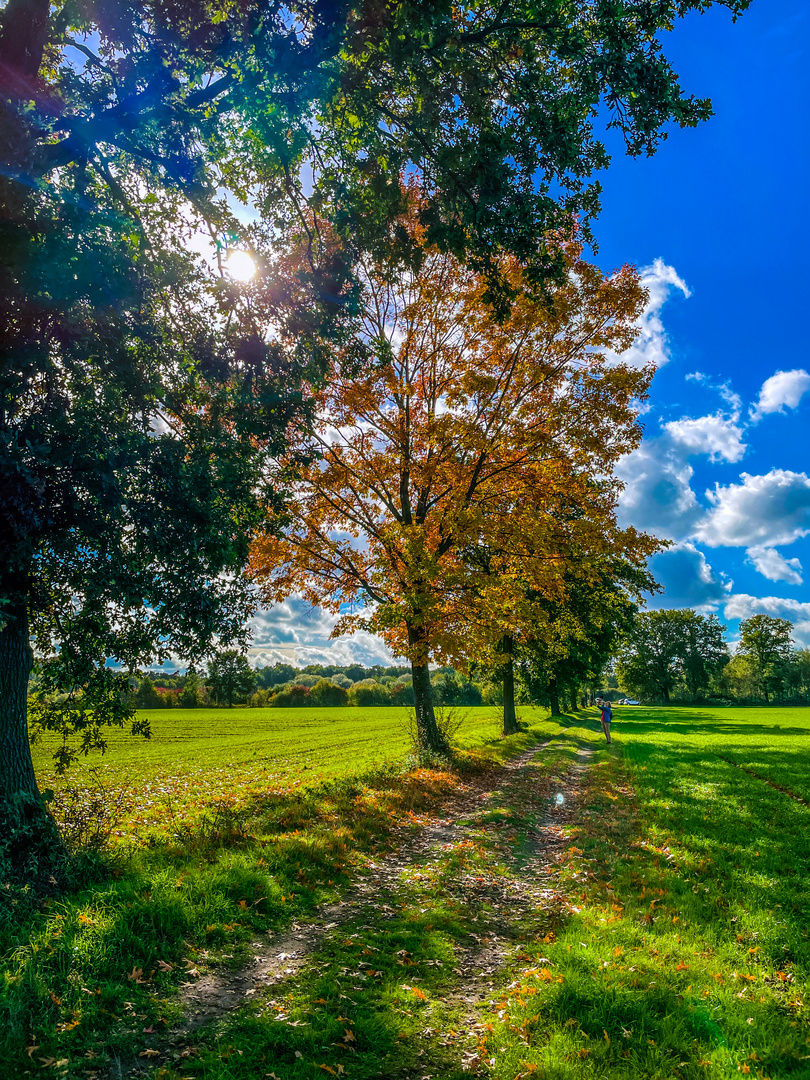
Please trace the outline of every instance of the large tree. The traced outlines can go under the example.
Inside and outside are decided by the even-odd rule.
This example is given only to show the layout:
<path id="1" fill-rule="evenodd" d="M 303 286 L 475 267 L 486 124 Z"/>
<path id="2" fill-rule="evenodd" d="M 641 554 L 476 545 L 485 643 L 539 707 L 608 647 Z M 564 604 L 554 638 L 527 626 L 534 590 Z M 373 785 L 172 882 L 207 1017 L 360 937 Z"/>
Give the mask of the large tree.
<path id="1" fill-rule="evenodd" d="M 228 649 L 217 653 L 209 662 L 207 682 L 211 692 L 217 703 L 231 708 L 237 699 L 245 700 L 256 687 L 257 678 L 250 666 L 246 656 L 233 649 Z"/>
<path id="2" fill-rule="evenodd" d="M 793 642 L 792 635 L 793 625 L 789 620 L 758 614 L 740 622 L 740 642 L 736 653 L 747 662 L 756 693 L 764 698 L 767 705 L 773 693 L 779 693 L 786 681 L 788 669 L 794 658 L 792 647 Z"/>
<path id="3" fill-rule="evenodd" d="M 632 625 L 642 593 L 655 591 L 657 586 L 641 560 L 603 557 L 599 559 L 570 560 L 564 571 L 562 592 L 555 596 L 531 595 L 533 617 L 520 640 L 517 663 L 520 680 L 534 701 L 549 706 L 553 715 L 559 713 L 561 696 L 575 702 L 581 684 L 598 680 L 614 652 L 619 639 Z"/>
<path id="4" fill-rule="evenodd" d="M 704 615 L 689 609 L 670 609 L 640 613 L 627 632 L 619 648 L 617 670 L 619 681 L 624 690 L 638 696 L 667 703 L 678 686 L 694 699 L 709 686 L 712 677 L 727 659 L 727 650 L 723 636 L 725 628 L 715 615 Z"/>
<path id="5" fill-rule="evenodd" d="M 635 272 L 626 267 L 607 277 L 583 260 L 580 243 L 558 240 L 568 274 L 547 305 L 521 290 L 523 270 L 514 260 L 498 268 L 517 294 L 507 319 L 497 319 L 486 302 L 487 279 L 425 242 L 421 269 L 392 278 L 389 268 L 367 263 L 364 273 L 362 336 L 336 353 L 324 387 L 316 396 L 318 425 L 298 451 L 313 457 L 281 514 L 270 518 L 271 535 L 256 546 L 252 568 L 266 602 L 278 601 L 293 590 L 341 615 L 337 631 L 361 624 L 383 635 L 393 649 L 410 659 L 420 736 L 431 749 L 442 748 L 430 698 L 429 658 L 464 662 L 476 633 L 497 642 L 509 631 L 515 608 L 525 607 L 527 585 L 541 594 L 559 588 L 559 560 L 575 548 L 590 553 L 647 544 L 631 530 L 618 531 L 613 514 L 619 488 L 610 478 L 614 462 L 640 440 L 635 401 L 646 392 L 652 371 L 634 369 L 608 357 L 631 344 L 643 295 Z M 490 565 L 482 572 L 468 552 L 483 548 L 491 553 Z M 401 223 L 419 234 L 417 213 Z M 356 364 L 358 351 L 372 354 L 363 369 Z"/>

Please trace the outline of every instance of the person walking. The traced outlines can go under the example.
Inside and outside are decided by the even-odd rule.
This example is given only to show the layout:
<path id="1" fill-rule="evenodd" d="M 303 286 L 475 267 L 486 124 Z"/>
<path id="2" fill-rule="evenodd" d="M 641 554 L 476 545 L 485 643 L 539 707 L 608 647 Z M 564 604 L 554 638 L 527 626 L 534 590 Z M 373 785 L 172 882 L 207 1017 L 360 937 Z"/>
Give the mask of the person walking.
<path id="1" fill-rule="evenodd" d="M 602 702 L 601 720 L 602 726 L 606 739 L 607 744 L 610 745 L 611 741 L 610 727 L 612 719 L 612 711 L 611 704 L 608 700 Z"/>

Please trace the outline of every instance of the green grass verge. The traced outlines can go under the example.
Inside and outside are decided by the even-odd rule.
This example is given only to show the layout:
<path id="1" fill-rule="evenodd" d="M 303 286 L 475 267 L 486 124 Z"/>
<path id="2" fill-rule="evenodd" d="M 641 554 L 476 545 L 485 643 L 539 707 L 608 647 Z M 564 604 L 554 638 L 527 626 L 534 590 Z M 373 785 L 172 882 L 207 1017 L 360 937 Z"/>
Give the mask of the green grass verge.
<path id="1" fill-rule="evenodd" d="M 770 1077 L 810 1077 L 810 933 L 810 809 L 729 762 L 735 761 L 799 791 L 807 781 L 810 710 L 616 710 L 613 747 L 608 751 L 594 723 L 570 730 L 569 737 L 592 741 L 597 752 L 560 880 L 571 912 L 552 943 L 532 943 L 525 950 L 490 1037 L 494 1077 L 511 1080 L 532 1076 L 562 1079 L 586 1077 L 635 1078 Z M 536 976 L 541 957 L 548 961 L 544 982 Z"/>

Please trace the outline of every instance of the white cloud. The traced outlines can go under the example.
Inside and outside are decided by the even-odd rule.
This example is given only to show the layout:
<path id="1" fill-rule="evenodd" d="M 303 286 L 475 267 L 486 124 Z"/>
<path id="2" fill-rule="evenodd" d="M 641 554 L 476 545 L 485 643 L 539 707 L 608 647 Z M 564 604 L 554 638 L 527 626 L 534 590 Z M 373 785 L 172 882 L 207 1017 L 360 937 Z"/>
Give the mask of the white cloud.
<path id="1" fill-rule="evenodd" d="M 800 585 L 804 582 L 801 574 L 802 564 L 798 558 L 786 559 L 773 548 L 765 547 L 748 548 L 747 556 L 760 574 L 772 581 L 783 581 L 795 585 Z"/>
<path id="2" fill-rule="evenodd" d="M 253 666 L 267 666 L 279 662 L 303 666 L 312 663 L 343 665 L 359 662 L 365 666 L 388 665 L 397 662 L 381 639 L 365 631 L 360 631 L 334 639 L 329 638 L 337 618 L 320 608 L 314 608 L 298 597 L 292 596 L 282 603 L 261 611 L 251 620 L 252 644 L 247 656 Z"/>
<path id="3" fill-rule="evenodd" d="M 810 620 L 810 603 L 804 603 L 790 598 L 770 597 L 755 597 L 749 594 L 732 594 L 726 602 L 724 609 L 726 618 L 733 619 L 747 619 L 756 614 L 766 614 L 770 616 L 791 619 Z"/>
<path id="4" fill-rule="evenodd" d="M 619 517 L 622 525 L 633 525 L 665 538 L 679 539 L 690 532 L 702 512 L 691 486 L 693 471 L 681 450 L 673 445 L 667 437 L 647 441 L 617 464 L 616 473 L 626 485 L 620 500 Z"/>
<path id="5" fill-rule="evenodd" d="M 742 407 L 742 398 L 732 389 L 729 379 L 719 384 L 713 382 L 710 376 L 700 371 L 685 374 L 685 381 L 694 381 L 700 384 L 706 384 L 707 387 L 716 391 L 729 406 L 734 414 L 733 419 L 736 421 L 739 417 L 739 413 Z"/>
<path id="6" fill-rule="evenodd" d="M 766 474 L 756 476 L 743 472 L 741 476 L 742 483 L 722 487 L 716 485 L 714 491 L 707 491 L 707 496 L 713 507 L 695 529 L 695 536 L 711 547 L 725 546 L 755 548 L 765 547 L 769 548 L 789 544 L 810 533 L 810 477 L 803 473 L 774 469 Z"/>
<path id="7" fill-rule="evenodd" d="M 739 461 L 746 453 L 746 446 L 742 439 L 743 431 L 735 422 L 736 417 L 727 417 L 719 413 L 695 418 L 686 418 L 666 423 L 663 428 L 675 446 L 682 448 L 684 455 L 706 454 L 712 462 L 723 460 L 733 463 Z"/>
<path id="8" fill-rule="evenodd" d="M 786 407 L 794 410 L 799 404 L 803 396 L 810 388 L 810 374 L 802 368 L 789 371 L 778 371 L 763 383 L 757 404 L 750 409 L 750 418 L 756 423 L 764 414 L 783 413 Z"/>
<path id="9" fill-rule="evenodd" d="M 736 417 L 719 413 L 695 418 L 685 418 L 665 424 L 661 436 L 646 441 L 617 465 L 616 473 L 626 486 L 620 501 L 620 517 L 623 525 L 632 524 L 667 538 L 680 540 L 690 535 L 705 513 L 701 507 L 691 486 L 693 470 L 687 459 L 700 455 L 708 456 L 711 461 L 737 462 L 746 452 L 742 429 L 736 424 Z"/>
<path id="10" fill-rule="evenodd" d="M 686 298 L 691 297 L 691 291 L 673 267 L 665 263 L 660 257 L 650 266 L 641 269 L 641 282 L 649 293 L 649 300 L 638 321 L 640 333 L 635 343 L 619 356 L 614 355 L 614 359 L 634 367 L 642 367 L 649 364 L 661 367 L 670 359 L 668 338 L 661 318 L 661 310 L 674 290 L 680 291 Z"/>

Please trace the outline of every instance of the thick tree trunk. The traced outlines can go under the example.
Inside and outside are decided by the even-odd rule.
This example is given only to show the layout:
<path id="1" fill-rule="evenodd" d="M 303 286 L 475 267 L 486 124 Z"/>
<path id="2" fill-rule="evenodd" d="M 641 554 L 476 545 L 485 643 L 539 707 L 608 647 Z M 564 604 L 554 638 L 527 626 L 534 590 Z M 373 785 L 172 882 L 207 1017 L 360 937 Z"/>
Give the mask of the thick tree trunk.
<path id="1" fill-rule="evenodd" d="M 507 736 L 519 732 L 516 713 L 514 687 L 514 664 L 513 641 L 511 636 L 505 635 L 501 641 L 500 650 L 506 659 L 503 668 L 503 734 Z"/>
<path id="2" fill-rule="evenodd" d="M 28 619 L 25 597 L 5 597 L 8 602 L 0 610 L 6 621 L 0 632 L 0 788 L 4 801 L 20 793 L 38 799 L 39 794 L 30 753 L 27 722 L 27 690 L 32 661 L 28 630 Z"/>
<path id="3" fill-rule="evenodd" d="M 447 753 L 448 746 L 438 727 L 435 715 L 428 663 L 428 654 L 427 643 L 421 628 L 408 625 L 409 644 L 411 648 L 411 663 L 414 699 L 418 741 L 420 748 L 439 753 Z"/>
<path id="4" fill-rule="evenodd" d="M 556 678 L 552 678 L 549 682 L 548 687 L 548 694 L 550 710 L 552 716 L 556 716 L 560 715 L 559 694 Z"/>
<path id="5" fill-rule="evenodd" d="M 0 610 L 5 621 L 0 630 L 0 866 L 7 879 L 35 887 L 56 883 L 56 867 L 63 865 L 64 853 L 55 825 L 40 795 L 31 758 L 27 721 L 27 687 L 32 664 L 26 598 L 19 590 L 18 582 L 0 577 L 0 595 L 6 602 Z"/>

